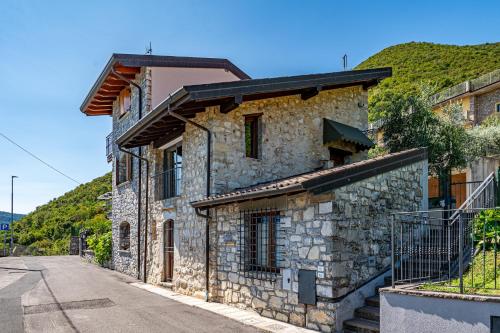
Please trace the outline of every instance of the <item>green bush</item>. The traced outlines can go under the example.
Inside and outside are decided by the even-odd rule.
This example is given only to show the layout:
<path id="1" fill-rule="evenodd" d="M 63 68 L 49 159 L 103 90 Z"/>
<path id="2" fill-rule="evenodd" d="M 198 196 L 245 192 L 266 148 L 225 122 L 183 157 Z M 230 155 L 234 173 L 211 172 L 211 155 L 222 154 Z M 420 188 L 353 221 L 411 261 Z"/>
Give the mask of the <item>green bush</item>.
<path id="1" fill-rule="evenodd" d="M 112 245 L 112 232 L 110 231 L 100 235 L 95 234 L 87 238 L 87 243 L 89 247 L 94 253 L 97 262 L 102 265 L 109 261 L 111 257 Z"/>
<path id="2" fill-rule="evenodd" d="M 485 244 L 487 249 L 493 249 L 495 242 L 495 237 L 497 246 L 500 250 L 500 209 L 489 209 L 481 212 L 474 220 L 474 239 L 477 245 L 481 247 Z"/>

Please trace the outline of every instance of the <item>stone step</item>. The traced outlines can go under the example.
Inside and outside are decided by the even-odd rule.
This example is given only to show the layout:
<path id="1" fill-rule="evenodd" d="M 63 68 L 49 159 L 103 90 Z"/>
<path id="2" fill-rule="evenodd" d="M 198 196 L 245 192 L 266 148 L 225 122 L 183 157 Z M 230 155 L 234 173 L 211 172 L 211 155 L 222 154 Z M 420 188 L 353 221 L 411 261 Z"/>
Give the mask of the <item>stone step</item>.
<path id="1" fill-rule="evenodd" d="M 365 299 L 365 303 L 370 306 L 379 307 L 380 305 L 380 299 L 379 295 L 374 295 L 376 296 L 369 297 Z"/>
<path id="2" fill-rule="evenodd" d="M 158 285 L 166 289 L 173 290 L 173 283 L 169 282 L 160 282 Z"/>
<path id="3" fill-rule="evenodd" d="M 380 331 L 380 327 L 379 323 L 375 321 L 358 318 L 348 320 L 344 321 L 343 326 L 344 331 L 350 332 L 365 333 L 379 333 Z"/>
<path id="4" fill-rule="evenodd" d="M 379 322 L 380 320 L 380 309 L 379 307 L 371 306 L 362 306 L 364 307 L 357 308 L 355 311 L 355 317 Z"/>

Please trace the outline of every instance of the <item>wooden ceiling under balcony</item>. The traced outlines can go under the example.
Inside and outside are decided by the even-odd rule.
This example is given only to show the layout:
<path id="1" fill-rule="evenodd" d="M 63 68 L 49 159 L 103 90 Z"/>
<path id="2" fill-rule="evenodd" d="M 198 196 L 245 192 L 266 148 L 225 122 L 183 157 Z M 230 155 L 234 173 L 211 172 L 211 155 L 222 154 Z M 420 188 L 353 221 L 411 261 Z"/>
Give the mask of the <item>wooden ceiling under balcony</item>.
<path id="1" fill-rule="evenodd" d="M 109 72 L 97 91 L 87 105 L 84 112 L 88 115 L 112 115 L 113 103 L 119 95 L 122 89 L 130 85 L 129 83 L 113 73 L 114 72 Z M 142 67 L 127 67 L 119 65 L 113 67 L 115 72 L 130 80 L 134 80 L 136 76 L 140 71 Z"/>

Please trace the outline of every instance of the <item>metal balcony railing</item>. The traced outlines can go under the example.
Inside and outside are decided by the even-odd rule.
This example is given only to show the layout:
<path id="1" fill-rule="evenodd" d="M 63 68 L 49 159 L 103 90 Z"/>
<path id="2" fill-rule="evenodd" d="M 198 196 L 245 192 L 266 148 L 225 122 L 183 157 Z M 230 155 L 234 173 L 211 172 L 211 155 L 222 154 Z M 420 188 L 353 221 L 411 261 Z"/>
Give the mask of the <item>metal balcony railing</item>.
<path id="1" fill-rule="evenodd" d="M 110 133 L 106 138 L 106 151 L 107 161 L 108 163 L 112 161 L 112 153 L 113 137 L 113 133 Z"/>
<path id="2" fill-rule="evenodd" d="M 155 200 L 162 200 L 170 198 L 179 196 L 181 194 L 182 174 L 182 168 L 183 167 L 180 166 L 164 171 L 153 176 L 153 180 L 155 192 Z"/>

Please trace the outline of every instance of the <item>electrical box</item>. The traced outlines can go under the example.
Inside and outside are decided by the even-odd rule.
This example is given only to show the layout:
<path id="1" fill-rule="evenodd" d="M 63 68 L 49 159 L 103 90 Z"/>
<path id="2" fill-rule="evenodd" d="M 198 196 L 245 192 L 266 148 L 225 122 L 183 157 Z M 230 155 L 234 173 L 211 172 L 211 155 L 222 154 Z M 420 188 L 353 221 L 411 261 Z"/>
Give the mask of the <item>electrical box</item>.
<path id="1" fill-rule="evenodd" d="M 292 270 L 290 269 L 283 269 L 282 277 L 283 276 L 282 288 L 286 290 L 292 290 Z"/>
<path id="2" fill-rule="evenodd" d="M 298 299 L 299 303 L 305 304 L 316 305 L 316 270 L 299 270 L 298 277 Z"/>

